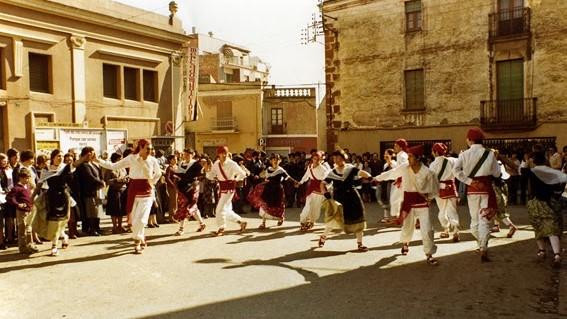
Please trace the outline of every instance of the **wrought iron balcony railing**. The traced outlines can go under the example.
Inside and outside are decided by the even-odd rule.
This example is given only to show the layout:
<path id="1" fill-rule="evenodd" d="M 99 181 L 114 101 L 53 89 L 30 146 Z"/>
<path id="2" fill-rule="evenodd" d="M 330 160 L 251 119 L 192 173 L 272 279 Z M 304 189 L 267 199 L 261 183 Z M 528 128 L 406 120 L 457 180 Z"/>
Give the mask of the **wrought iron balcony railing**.
<path id="1" fill-rule="evenodd" d="M 530 8 L 519 7 L 507 10 L 502 10 L 496 13 L 489 14 L 489 38 L 491 42 L 499 39 L 520 36 L 525 36 L 530 34 L 531 14 Z"/>
<path id="2" fill-rule="evenodd" d="M 237 131 L 238 129 L 238 124 L 236 118 L 232 117 L 221 117 L 217 118 L 212 118 L 211 121 L 211 130 L 214 131 Z"/>
<path id="3" fill-rule="evenodd" d="M 534 129 L 537 125 L 537 98 L 523 98 L 525 99 L 503 100 L 499 100 L 481 101 L 480 118 L 481 126 L 487 130 L 504 130 L 527 129 Z"/>

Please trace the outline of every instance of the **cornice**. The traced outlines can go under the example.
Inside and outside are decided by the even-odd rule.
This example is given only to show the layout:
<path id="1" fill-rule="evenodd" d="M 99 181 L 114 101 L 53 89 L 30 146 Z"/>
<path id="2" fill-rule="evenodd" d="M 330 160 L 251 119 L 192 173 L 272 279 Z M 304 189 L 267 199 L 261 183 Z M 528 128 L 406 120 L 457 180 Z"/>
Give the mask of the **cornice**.
<path id="1" fill-rule="evenodd" d="M 361 6 L 371 3 L 376 2 L 381 0 L 328 0 L 323 3 L 323 12 L 333 12 L 342 10 L 354 7 Z"/>
<path id="2" fill-rule="evenodd" d="M 178 43 L 186 43 L 192 38 L 187 35 L 137 23 L 131 21 L 121 20 L 115 17 L 109 16 L 99 13 L 80 9 L 49 1 L 35 0 L 0 0 L 0 3 L 30 9 L 36 11 L 84 22 L 96 25 L 115 29 L 145 36 Z M 164 19 L 168 18 L 164 16 Z"/>

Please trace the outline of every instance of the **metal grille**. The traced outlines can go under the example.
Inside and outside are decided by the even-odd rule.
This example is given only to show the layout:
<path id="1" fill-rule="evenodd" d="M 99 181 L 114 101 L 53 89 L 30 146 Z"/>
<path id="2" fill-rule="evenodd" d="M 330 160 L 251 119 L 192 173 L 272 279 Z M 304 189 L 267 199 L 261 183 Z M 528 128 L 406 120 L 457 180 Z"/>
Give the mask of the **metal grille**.
<path id="1" fill-rule="evenodd" d="M 513 152 L 517 152 L 522 153 L 531 151 L 534 145 L 539 144 L 543 145 L 546 149 L 551 146 L 556 146 L 556 137 L 538 137 L 536 138 L 503 138 L 485 139 L 483 143 L 486 147 L 497 149 L 501 152 L 508 153 Z"/>

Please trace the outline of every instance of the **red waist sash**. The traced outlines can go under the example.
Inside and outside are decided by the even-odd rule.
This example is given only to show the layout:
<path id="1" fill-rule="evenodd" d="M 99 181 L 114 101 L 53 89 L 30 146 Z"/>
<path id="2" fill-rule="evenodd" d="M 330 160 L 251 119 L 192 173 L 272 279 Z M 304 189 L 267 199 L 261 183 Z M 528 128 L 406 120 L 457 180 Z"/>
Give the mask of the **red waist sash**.
<path id="1" fill-rule="evenodd" d="M 425 196 L 417 192 L 404 192 L 403 201 L 401 207 L 399 218 L 399 223 L 402 224 L 404 220 L 409 214 L 412 208 L 425 208 L 430 207 L 428 203 Z"/>
<path id="2" fill-rule="evenodd" d="M 308 196 L 312 193 L 321 194 L 321 181 L 315 179 L 311 179 L 308 185 L 306 196 Z"/>
<path id="3" fill-rule="evenodd" d="M 456 187 L 454 180 L 448 180 L 444 181 L 440 181 L 441 187 L 439 191 L 439 197 L 443 199 L 454 198 L 458 197 L 457 196 L 457 192 Z"/>
<path id="4" fill-rule="evenodd" d="M 395 187 L 400 188 L 401 188 L 402 182 L 402 177 L 398 177 L 400 178 L 397 178 L 393 184 Z"/>
<path id="5" fill-rule="evenodd" d="M 488 195 L 488 204 L 486 208 L 481 208 L 480 212 L 481 216 L 490 219 L 496 214 L 497 210 L 497 201 L 495 192 L 492 185 L 492 176 L 481 176 L 477 177 L 474 177 L 472 182 L 467 188 L 467 195 Z"/>
<path id="6" fill-rule="evenodd" d="M 233 180 L 226 180 L 224 181 L 219 181 L 219 191 L 221 194 L 224 193 L 235 192 L 237 182 Z"/>
<path id="7" fill-rule="evenodd" d="M 150 197 L 152 194 L 152 187 L 147 179 L 131 179 L 129 182 L 128 187 L 127 204 L 126 209 L 127 213 L 131 212 L 133 207 L 134 201 L 136 197 Z"/>

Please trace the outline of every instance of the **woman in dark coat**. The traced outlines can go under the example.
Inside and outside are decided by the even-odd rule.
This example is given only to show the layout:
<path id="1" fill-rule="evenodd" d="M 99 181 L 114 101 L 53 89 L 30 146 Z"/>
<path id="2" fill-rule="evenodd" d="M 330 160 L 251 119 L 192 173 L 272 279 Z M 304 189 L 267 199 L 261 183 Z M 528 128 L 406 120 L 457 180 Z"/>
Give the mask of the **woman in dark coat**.
<path id="1" fill-rule="evenodd" d="M 113 170 L 104 170 L 104 179 L 108 186 L 106 211 L 106 215 L 111 216 L 112 224 L 113 224 L 112 233 L 115 234 L 122 233 L 126 231 L 122 226 L 124 216 L 126 216 L 126 205 L 128 177 L 125 169 Z M 117 153 L 113 153 L 110 159 L 113 164 L 117 162 L 123 157 Z"/>

